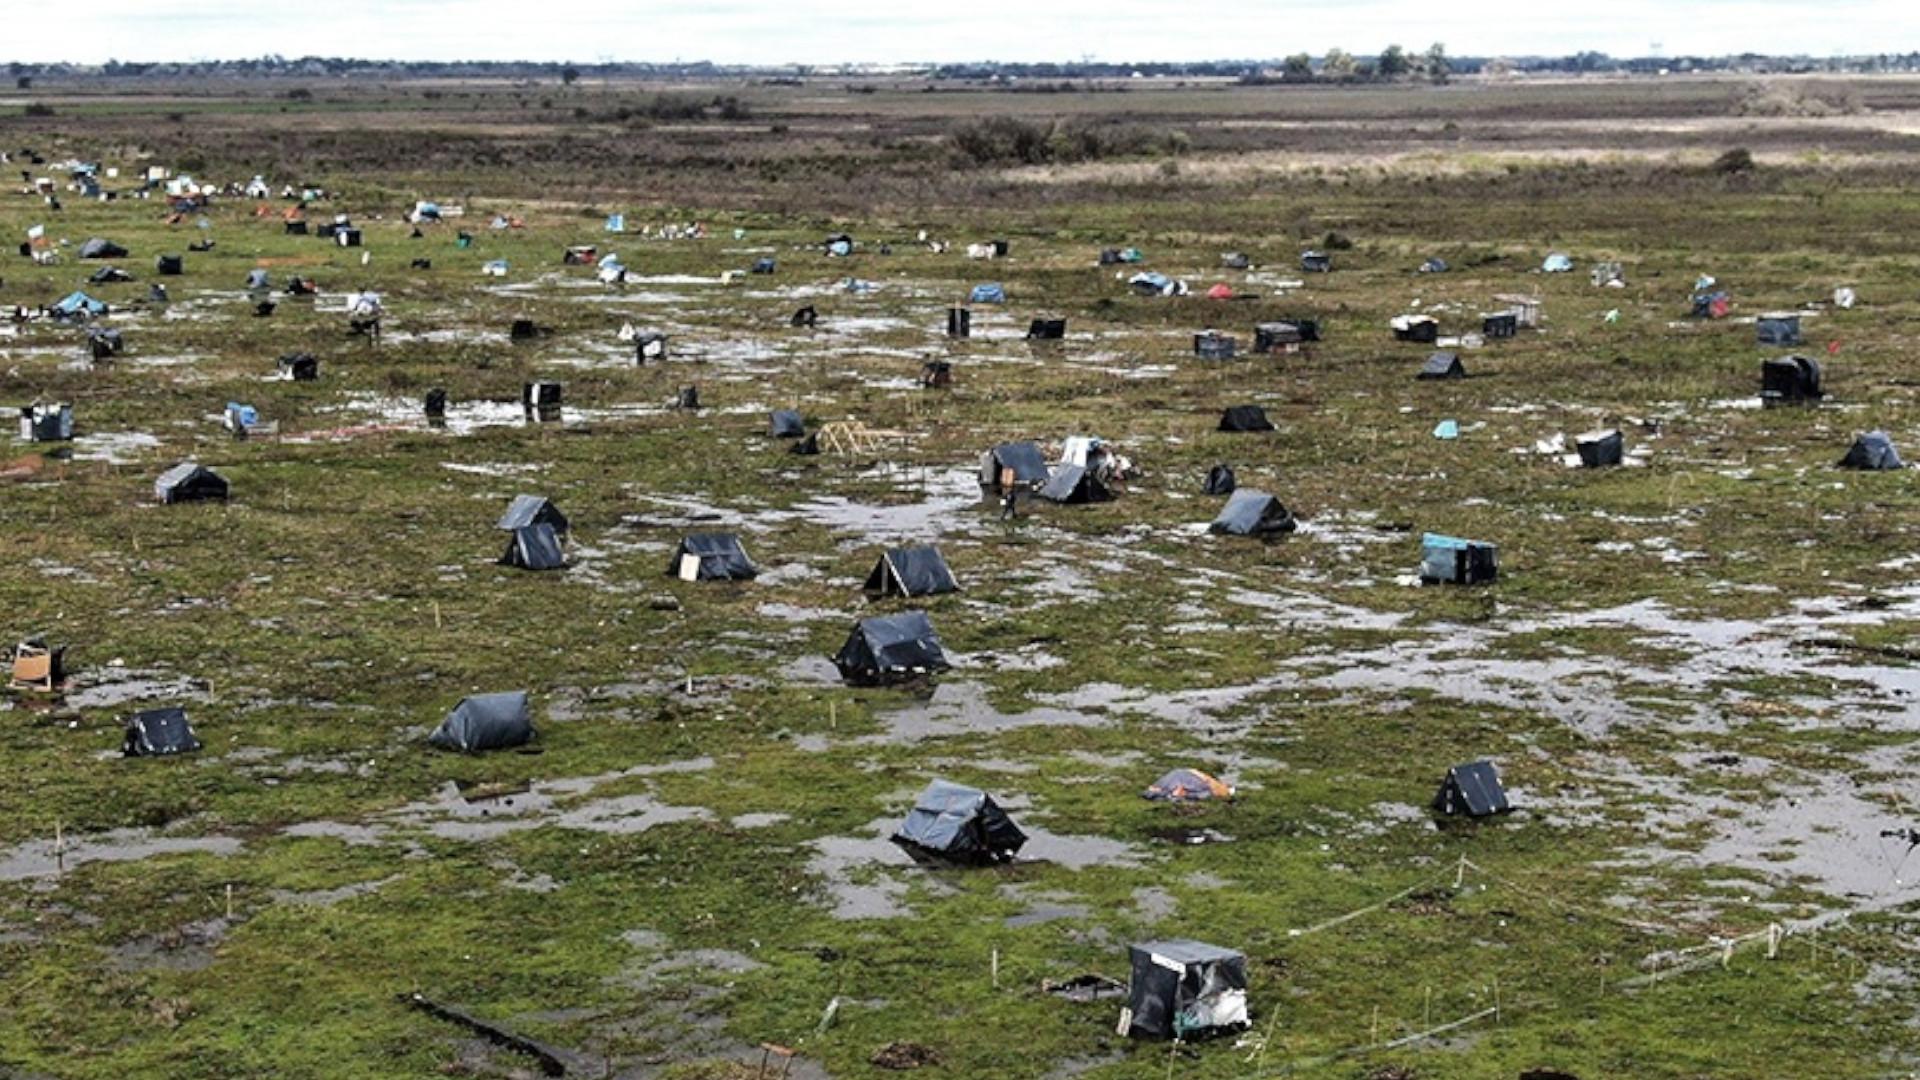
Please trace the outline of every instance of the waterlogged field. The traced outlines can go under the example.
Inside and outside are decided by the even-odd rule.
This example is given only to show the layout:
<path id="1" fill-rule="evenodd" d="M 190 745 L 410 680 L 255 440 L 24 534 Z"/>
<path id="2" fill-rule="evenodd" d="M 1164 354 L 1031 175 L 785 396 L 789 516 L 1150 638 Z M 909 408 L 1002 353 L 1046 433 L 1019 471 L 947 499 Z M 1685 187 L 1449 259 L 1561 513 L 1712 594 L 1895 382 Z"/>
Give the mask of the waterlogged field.
<path id="1" fill-rule="evenodd" d="M 621 129 L 618 88 L 326 88 L 283 113 L 265 91 L 52 92 L 54 118 L 0 120 L 0 143 L 122 168 L 190 163 L 202 179 L 327 186 L 308 218 L 354 217 L 364 249 L 283 234 L 280 199 L 225 198 L 170 225 L 160 201 L 0 198 L 7 248 L 44 222 L 61 262 L 0 262 L 0 305 L 38 308 L 80 288 L 109 303 L 126 351 L 95 365 L 81 330 L 42 319 L 0 328 L 0 401 L 71 401 L 77 438 L 5 451 L 0 588 L 6 634 L 69 644 L 73 684 L 61 699 L 14 693 L 0 722 L 0 1074 L 24 1077 L 529 1076 L 536 1062 L 401 1002 L 413 992 L 552 1047 L 572 1076 L 753 1078 L 776 1043 L 768 1076 L 1161 1077 L 1171 1071 L 1328 1077 L 1896 1077 L 1920 1069 L 1920 862 L 1903 830 L 1920 827 L 1920 502 L 1911 473 L 1835 469 L 1856 434 L 1877 428 L 1920 455 L 1920 206 L 1899 167 L 1904 83 L 1868 84 L 1868 112 L 1821 123 L 1721 119 L 1722 90 L 1586 88 L 1295 95 L 1234 89 L 1041 96 L 751 88 L 748 117 Z M 1245 1034 L 1177 1048 L 1115 1035 L 1120 999 L 1048 990 L 1087 972 L 1125 981 L 1127 943 L 1182 936 L 1244 950 L 1254 1022 Z M 858 616 L 907 608 L 860 593 L 882 546 L 938 543 L 963 591 L 923 602 L 955 667 L 923 687 L 846 687 L 828 661 Z M 938 132 L 1000 106 L 1028 115 L 1120 114 L 1196 132 L 1188 155 L 1059 169 L 950 169 Z M 1002 440 L 1104 437 L 1137 469 L 1112 503 L 1000 510 L 976 485 L 979 453 Z M 1032 839 L 1008 867 L 922 869 L 886 838 L 934 776 L 991 791 Z M 1393 341 L 1390 316 L 1431 312 L 1453 338 L 1514 292 L 1542 299 L 1540 329 L 1459 348 L 1468 379 L 1416 381 L 1430 347 Z M 424 737 L 464 694 L 530 690 L 538 736 L 527 752 L 441 753 Z M 1760 409 L 1756 314 L 1796 308 L 1830 395 L 1820 407 Z M 1300 531 L 1272 543 L 1210 535 L 1206 470 L 1223 462 L 1299 515 Z M 551 497 L 573 522 L 566 570 L 503 568 L 499 513 L 520 492 Z M 1426 806 L 1449 765 L 1494 759 L 1517 810 L 1481 824 L 1436 823 Z M 1471 589 L 1416 584 L 1422 531 L 1497 542 L 1501 580 Z M 685 583 L 663 572 L 682 534 L 734 530 L 763 572 L 748 583 Z M 205 749 L 173 760 L 120 757 L 126 715 L 183 704 Z M 804 458 L 767 434 L 770 409 L 889 433 L 878 443 Z M 1185 764 L 1237 785 L 1235 803 L 1174 809 L 1139 796 L 1165 770 Z M 192 459 L 232 482 L 228 504 L 154 506 L 152 479 Z M 1326 339 L 1297 354 L 1246 356 L 1255 322 L 1316 316 Z M 1137 297 L 1098 250 L 1132 245 L 1190 297 Z M 77 246 L 95 234 L 126 245 L 133 283 L 90 286 Z M 1622 428 L 1626 467 L 1570 468 L 1573 434 Z M 944 313 L 980 281 L 1005 283 L 1005 306 L 975 305 L 971 339 L 947 339 Z M 389 311 L 378 343 L 347 334 L 346 293 L 371 287 Z M 1582 122 L 1630 149 L 1605 161 L 1552 153 Z M 591 242 L 633 270 L 620 289 L 560 256 Z M 220 423 L 227 401 L 250 403 L 279 431 L 237 442 Z M 1686 318 L 1699 274 L 1732 291 L 1728 319 Z M 1464 141 L 1381 162 L 1393 127 Z M 562 382 L 560 418 L 528 422 L 521 386 Z M 1190 336 L 1213 326 L 1240 338 L 1240 359 L 1199 361 Z M 700 240 L 603 233 L 613 210 L 633 229 L 700 220 Z M 466 211 L 413 237 L 402 214 L 422 197 Z M 669 334 L 668 357 L 636 365 L 622 325 Z M 1259 404 L 1277 431 L 1220 433 L 1221 410 Z M 1333 234 L 1333 273 L 1300 274 L 1297 254 Z M 1760 167 L 1723 175 L 1702 164 L 1743 141 Z M 267 268 L 279 306 L 256 318 L 245 280 Z M 316 355 L 316 382 L 279 381 L 277 357 Z M 1064 342 L 1023 341 L 1035 317 L 1065 317 Z M 1623 262 L 1624 288 L 1591 285 L 1594 260 Z M 951 389 L 918 386 L 927 360 L 953 363 Z M 961 249 L 997 237 L 1010 257 L 974 262 Z M 447 390 L 447 423 L 429 426 L 421 398 Z M 830 259 L 819 240 L 844 228 L 859 250 Z M 318 298 L 279 296 L 290 275 L 315 278 Z M 185 253 L 184 276 L 155 278 L 160 253 Z M 722 277 L 770 256 L 774 274 Z M 550 332 L 512 343 L 516 318 Z M 1559 250 L 1575 272 L 1537 272 Z"/>

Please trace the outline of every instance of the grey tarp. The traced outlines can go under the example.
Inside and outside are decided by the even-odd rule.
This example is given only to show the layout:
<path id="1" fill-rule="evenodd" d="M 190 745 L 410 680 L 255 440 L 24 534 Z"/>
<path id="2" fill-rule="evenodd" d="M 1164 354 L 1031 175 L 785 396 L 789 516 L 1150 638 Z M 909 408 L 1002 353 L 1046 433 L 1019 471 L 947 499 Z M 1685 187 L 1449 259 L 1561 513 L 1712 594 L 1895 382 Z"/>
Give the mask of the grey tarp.
<path id="1" fill-rule="evenodd" d="M 84 259 L 119 258 L 128 256 L 128 250 L 122 246 L 100 237 L 92 237 L 83 243 L 78 252 L 78 257 Z"/>
<path id="2" fill-rule="evenodd" d="M 1904 467 L 1890 436 L 1885 431 L 1873 431 L 1858 436 L 1840 463 L 1840 467 L 1868 470 L 1896 470 Z"/>
<path id="3" fill-rule="evenodd" d="M 97 270 L 88 277 L 87 282 L 97 284 L 130 282 L 134 280 L 132 275 L 119 267 L 111 266 L 105 266 Z"/>
<path id="4" fill-rule="evenodd" d="M 1769 313 L 1760 315 L 1756 320 L 1756 339 L 1758 344 L 1782 346 L 1799 345 L 1802 339 L 1799 315 L 1792 313 Z"/>
<path id="5" fill-rule="evenodd" d="M 1289 322 L 1256 323 L 1253 348 L 1254 353 L 1267 353 L 1278 347 L 1299 344 L 1309 339 L 1300 325 Z"/>
<path id="6" fill-rule="evenodd" d="M 192 731 L 184 708 L 162 708 L 136 713 L 127 721 L 123 744 L 123 755 L 129 757 L 166 755 L 200 751 L 202 744 Z"/>
<path id="7" fill-rule="evenodd" d="M 737 535 L 730 533 L 696 533 L 685 536 L 677 546 L 666 572 L 686 580 L 747 580 L 757 576 L 757 569 L 749 559 Z"/>
<path id="8" fill-rule="evenodd" d="M 1297 526 L 1294 517 L 1277 498 L 1266 493 L 1250 489 L 1234 490 L 1227 502 L 1209 528 L 1212 533 L 1226 535 L 1268 537 L 1293 532 Z"/>
<path id="9" fill-rule="evenodd" d="M 1450 352 L 1436 352 L 1429 356 L 1416 378 L 1424 380 L 1456 378 L 1463 378 L 1467 374 L 1458 354 Z"/>
<path id="10" fill-rule="evenodd" d="M 1113 497 L 1111 490 L 1097 477 L 1082 466 L 1066 464 L 1059 467 L 1037 493 L 1039 498 L 1060 504 L 1078 504 L 1111 501 Z"/>
<path id="11" fill-rule="evenodd" d="M 502 565 L 531 570 L 550 570 L 563 568 L 565 564 L 564 553 L 559 536 L 551 525 L 538 523 L 513 529 L 506 551 L 499 560 Z"/>
<path id="12" fill-rule="evenodd" d="M 806 434 L 801 414 L 795 410 L 775 410 L 770 414 L 769 429 L 769 436 L 775 438 L 803 438 Z"/>
<path id="13" fill-rule="evenodd" d="M 864 591 L 877 596 L 896 595 L 908 597 L 939 594 L 957 591 L 957 585 L 948 566 L 936 547 L 929 546 L 887 549 L 883 551 L 864 584 Z"/>
<path id="14" fill-rule="evenodd" d="M 1207 495 L 1223 496 L 1233 494 L 1237 486 L 1236 476 L 1229 465 L 1219 464 L 1210 468 L 1205 481 L 1204 490 Z"/>
<path id="15" fill-rule="evenodd" d="M 184 462 L 162 473 L 155 481 L 155 493 L 158 500 L 166 504 L 208 500 L 224 500 L 228 498 L 229 486 L 226 480 L 211 470 L 192 462 Z"/>
<path id="16" fill-rule="evenodd" d="M 1225 432 L 1258 432 L 1273 431 L 1274 427 L 1267 417 L 1261 407 L 1254 405 L 1231 406 L 1223 412 L 1219 425 L 1219 430 Z"/>
<path id="17" fill-rule="evenodd" d="M 908 680 L 919 676 L 946 670 L 949 666 L 937 636 L 925 612 L 916 610 L 893 615 L 868 618 L 859 621 L 833 660 L 843 678 L 855 684 L 876 685 Z"/>
<path id="18" fill-rule="evenodd" d="M 1245 956 L 1240 952 L 1190 940 L 1179 939 L 1139 943 L 1129 947 L 1131 969 L 1126 1016 L 1126 1034 L 1161 1039 L 1189 1039 L 1245 1027 L 1248 1020 L 1246 1005 L 1247 972 Z"/>
<path id="19" fill-rule="evenodd" d="M 522 745 L 531 740 L 534 734 L 527 691 L 515 691 L 474 695 L 462 699 L 428 738 L 429 744 L 444 749 L 474 752 Z"/>
<path id="20" fill-rule="evenodd" d="M 21 439 L 28 442 L 50 442 L 71 440 L 73 436 L 73 407 L 69 404 L 62 403 L 21 407 Z"/>
<path id="21" fill-rule="evenodd" d="M 1001 470 L 1013 469 L 1015 485 L 1022 486 L 1044 484 L 1050 478 L 1044 457 L 1036 444 L 1030 441 L 1002 443 L 984 454 L 982 459 L 980 481 L 982 485 L 999 490 Z"/>
<path id="22" fill-rule="evenodd" d="M 942 780 L 931 781 L 891 840 L 917 861 L 969 865 L 984 865 L 1012 860 L 1027 838 L 990 796 L 980 790 Z"/>
<path id="23" fill-rule="evenodd" d="M 1231 359 L 1236 355 L 1237 343 L 1235 337 L 1210 330 L 1195 335 L 1193 339 L 1193 351 L 1196 356 L 1205 359 Z"/>
<path id="24" fill-rule="evenodd" d="M 1621 465 L 1624 457 L 1624 441 L 1622 432 L 1617 429 L 1589 431 L 1576 437 L 1576 449 L 1584 467 L 1592 468 Z"/>
<path id="25" fill-rule="evenodd" d="M 514 530 L 536 524 L 550 525 L 556 532 L 565 535 L 569 530 L 568 518 L 550 500 L 542 496 L 529 494 L 516 495 L 495 526 L 499 530 Z M 442 391 L 441 398 L 443 414 L 445 395 Z"/>
<path id="26" fill-rule="evenodd" d="M 1433 801 L 1433 808 L 1443 815 L 1463 815 L 1477 817 L 1506 812 L 1511 808 L 1494 766 L 1490 761 L 1483 760 L 1452 767 L 1448 772 Z"/>

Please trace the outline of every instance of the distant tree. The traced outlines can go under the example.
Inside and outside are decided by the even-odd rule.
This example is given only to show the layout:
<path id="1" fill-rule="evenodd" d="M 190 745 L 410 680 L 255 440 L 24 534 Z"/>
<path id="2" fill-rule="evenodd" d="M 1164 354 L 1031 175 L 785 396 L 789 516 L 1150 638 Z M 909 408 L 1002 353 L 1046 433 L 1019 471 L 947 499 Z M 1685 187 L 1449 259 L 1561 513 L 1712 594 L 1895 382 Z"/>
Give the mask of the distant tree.
<path id="1" fill-rule="evenodd" d="M 1375 63 L 1375 71 L 1378 77 L 1384 80 L 1392 80 L 1405 76 L 1410 72 L 1412 63 L 1405 50 L 1397 44 L 1390 45 L 1380 53 Z"/>
<path id="2" fill-rule="evenodd" d="M 20 90 L 26 90 L 31 89 L 32 83 L 32 77 L 23 75 L 16 78 L 16 87 Z"/>
<path id="3" fill-rule="evenodd" d="M 1493 58 L 1485 62 L 1482 67 L 1482 73 L 1490 80 L 1502 80 L 1512 77 L 1514 70 L 1514 66 L 1511 60 L 1503 58 Z"/>
<path id="4" fill-rule="evenodd" d="M 580 71 L 575 67 L 571 65 L 566 65 L 561 72 L 561 78 L 564 85 L 571 86 L 575 84 L 580 77 Z"/>
<path id="5" fill-rule="evenodd" d="M 1436 84 L 1444 84 L 1448 82 L 1451 74 L 1451 63 L 1446 54 L 1444 45 L 1438 41 L 1429 46 L 1422 58 L 1422 66 L 1424 73 L 1430 81 Z"/>
<path id="6" fill-rule="evenodd" d="M 1336 79 L 1345 79 L 1353 77 L 1358 69 L 1354 56 L 1339 48 L 1333 48 L 1328 51 L 1322 62 L 1322 72 L 1326 77 Z"/>
<path id="7" fill-rule="evenodd" d="M 1283 77 L 1289 81 L 1309 81 L 1312 77 L 1312 68 L 1311 57 L 1306 53 L 1302 52 L 1288 57 L 1283 62 Z"/>

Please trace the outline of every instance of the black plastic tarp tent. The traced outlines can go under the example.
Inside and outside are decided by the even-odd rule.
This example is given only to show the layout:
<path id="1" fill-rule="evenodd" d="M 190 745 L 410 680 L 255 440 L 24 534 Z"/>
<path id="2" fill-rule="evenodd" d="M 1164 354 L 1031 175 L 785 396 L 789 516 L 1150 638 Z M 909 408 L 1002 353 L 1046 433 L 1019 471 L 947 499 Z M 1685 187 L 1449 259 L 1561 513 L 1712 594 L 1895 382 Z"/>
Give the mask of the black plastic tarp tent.
<path id="1" fill-rule="evenodd" d="M 769 436 L 775 438 L 803 438 L 806 434 L 801 414 L 795 410 L 775 410 L 770 415 Z"/>
<path id="2" fill-rule="evenodd" d="M 737 535 L 730 533 L 696 533 L 685 536 L 677 546 L 666 572 L 687 581 L 721 580 L 748 580 L 757 576 L 757 569 L 748 557 Z"/>
<path id="3" fill-rule="evenodd" d="M 123 744 L 123 755 L 127 757 L 168 755 L 195 752 L 201 749 L 202 744 L 192 731 L 185 710 L 177 707 L 148 710 L 134 714 L 127 721 Z"/>
<path id="4" fill-rule="evenodd" d="M 1188 1040 L 1242 1029 L 1248 1025 L 1246 958 L 1241 952 L 1190 940 L 1178 939 L 1140 943 L 1129 947 L 1131 967 L 1127 1006 L 1122 1025 L 1129 1036 Z"/>
<path id="5" fill-rule="evenodd" d="M 1001 475 L 1003 470 L 1012 469 L 1015 487 L 1024 487 L 1045 484 L 1050 477 L 1044 457 L 1036 443 L 1028 441 L 1003 443 L 986 452 L 982 459 L 980 479 L 981 484 L 997 490 L 1001 488 Z"/>
<path id="6" fill-rule="evenodd" d="M 1781 346 L 1799 345 L 1802 339 L 1799 314 L 1794 313 L 1765 313 L 1756 318 L 1756 340 L 1758 344 Z"/>
<path id="7" fill-rule="evenodd" d="M 1839 463 L 1841 467 L 1866 470 L 1898 470 L 1904 466 L 1890 437 L 1885 431 L 1873 431 L 1858 436 L 1845 456 Z"/>
<path id="8" fill-rule="evenodd" d="M 1298 525 L 1292 514 L 1277 498 L 1266 493 L 1250 489 L 1238 489 L 1233 492 L 1219 514 L 1209 527 L 1209 531 L 1224 535 L 1270 537 L 1293 532 Z"/>
<path id="9" fill-rule="evenodd" d="M 1576 448 L 1583 467 L 1592 468 L 1622 465 L 1624 458 L 1624 444 L 1623 433 L 1617 429 L 1589 431 L 1576 437 Z"/>
<path id="10" fill-rule="evenodd" d="M 1428 533 L 1423 535 L 1422 548 L 1421 579 L 1428 584 L 1446 583 L 1470 585 L 1495 580 L 1498 575 L 1497 547 L 1493 544 Z"/>
<path id="11" fill-rule="evenodd" d="M 92 237 L 83 243 L 78 252 L 78 257 L 84 259 L 121 258 L 128 255 L 128 250 L 121 245 L 100 237 Z"/>
<path id="12" fill-rule="evenodd" d="M 1507 812 L 1511 807 L 1494 765 L 1490 761 L 1483 760 L 1455 766 L 1449 769 L 1432 803 L 1434 810 L 1440 814 L 1478 817 Z"/>
<path id="13" fill-rule="evenodd" d="M 556 532 L 565 535 L 569 530 L 569 521 L 555 504 L 543 496 L 528 494 L 516 495 L 496 525 L 498 529 L 510 531 L 537 524 L 550 525 Z M 442 398 L 442 410 L 444 414 L 444 392 Z"/>
<path id="14" fill-rule="evenodd" d="M 929 546 L 887 549 L 883 551 L 865 582 L 864 591 L 875 596 L 895 595 L 908 597 L 940 594 L 957 591 L 957 585 L 948 566 L 936 547 Z"/>
<path id="15" fill-rule="evenodd" d="M 156 497 L 162 503 L 168 504 L 195 501 L 216 500 L 223 501 L 228 498 L 229 486 L 226 480 L 210 469 L 192 462 L 186 462 L 175 466 L 160 475 L 155 482 Z"/>
<path id="16" fill-rule="evenodd" d="M 1037 491 L 1038 498 L 1061 504 L 1078 504 L 1111 501 L 1113 497 L 1112 491 L 1096 476 L 1082 466 L 1066 464 L 1055 470 L 1046 484 Z"/>
<path id="17" fill-rule="evenodd" d="M 1817 361 L 1809 357 L 1795 355 L 1763 360 L 1761 397 L 1765 404 L 1794 403 L 1820 400 L 1823 396 L 1821 369 Z"/>
<path id="18" fill-rule="evenodd" d="M 1256 405 L 1239 405 L 1227 408 L 1222 414 L 1218 430 L 1225 432 L 1263 432 L 1276 430 L 1266 416 L 1263 409 Z"/>
<path id="19" fill-rule="evenodd" d="M 1458 378 L 1464 378 L 1466 374 L 1464 366 L 1457 353 L 1447 352 L 1436 352 L 1429 356 L 1417 376 L 1418 379 L 1427 380 Z"/>
<path id="20" fill-rule="evenodd" d="M 507 548 L 499 561 L 501 565 L 530 570 L 551 570 L 564 568 L 565 562 L 564 552 L 559 535 L 551 525 L 538 523 L 513 529 Z"/>
<path id="21" fill-rule="evenodd" d="M 853 684 L 879 685 L 903 681 L 945 670 L 949 666 L 938 638 L 925 612 L 915 610 L 887 616 L 880 616 L 859 620 L 833 660 L 842 677 Z"/>
<path id="22" fill-rule="evenodd" d="M 942 780 L 932 780 L 891 839 L 918 862 L 941 864 L 986 865 L 1011 860 L 1028 838 L 990 796 L 980 790 Z"/>
<path id="23" fill-rule="evenodd" d="M 1231 495 L 1237 487 L 1236 477 L 1230 466 L 1223 464 L 1217 464 L 1210 469 L 1205 480 L 1204 488 L 1205 494 L 1219 496 Z"/>
<path id="24" fill-rule="evenodd" d="M 528 694 L 524 690 L 475 695 L 462 699 L 428 738 L 429 745 L 444 749 L 473 752 L 518 746 L 526 743 L 534 737 Z"/>

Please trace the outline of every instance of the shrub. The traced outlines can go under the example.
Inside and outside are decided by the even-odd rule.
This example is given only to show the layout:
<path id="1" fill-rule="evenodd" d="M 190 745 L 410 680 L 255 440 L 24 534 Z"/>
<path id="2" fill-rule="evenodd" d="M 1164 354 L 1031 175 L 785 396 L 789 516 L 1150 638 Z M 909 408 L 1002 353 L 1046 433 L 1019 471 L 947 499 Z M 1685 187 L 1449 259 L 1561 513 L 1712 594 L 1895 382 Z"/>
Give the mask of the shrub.
<path id="1" fill-rule="evenodd" d="M 997 165 L 1031 165 L 1082 162 L 1155 153 L 1172 156 L 1184 153 L 1189 144 L 1184 133 L 1168 131 L 1156 133 L 1133 127 L 1065 122 L 1035 122 L 1006 117 L 992 117 L 958 124 L 948 133 L 947 144 L 958 164 L 977 167 Z"/>
<path id="2" fill-rule="evenodd" d="M 1715 159 L 1710 168 L 1712 172 L 1727 175 L 1751 171 L 1755 166 L 1755 161 L 1750 151 L 1743 147 L 1736 147 L 1725 152 Z"/>

